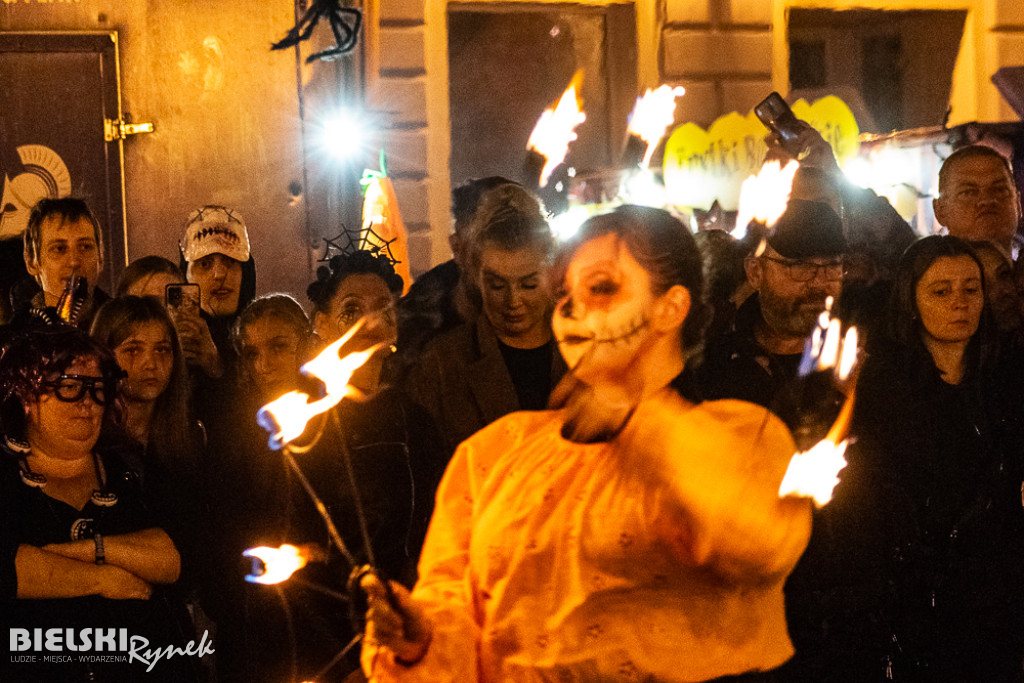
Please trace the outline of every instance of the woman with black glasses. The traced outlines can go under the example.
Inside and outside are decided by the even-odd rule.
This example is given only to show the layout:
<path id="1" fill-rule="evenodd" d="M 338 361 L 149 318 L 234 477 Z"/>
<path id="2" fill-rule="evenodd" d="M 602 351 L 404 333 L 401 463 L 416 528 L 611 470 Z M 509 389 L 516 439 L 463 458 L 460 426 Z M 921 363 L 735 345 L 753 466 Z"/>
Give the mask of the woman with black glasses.
<path id="1" fill-rule="evenodd" d="M 0 422 L 4 434 L 0 464 L 0 612 L 10 633 L 47 634 L 41 651 L 36 650 L 35 635 L 25 657 L 36 655 L 35 660 L 14 661 L 14 646 L 1 665 L 15 668 L 8 680 L 76 681 L 190 680 L 194 658 L 177 657 L 159 661 L 147 675 L 148 665 L 137 658 L 130 662 L 129 650 L 141 645 L 137 652 L 183 644 L 158 587 L 176 582 L 181 564 L 174 544 L 148 510 L 126 452 L 105 448 L 103 436 L 111 433 L 122 415 L 116 392 L 121 372 L 111 355 L 82 332 L 67 327 L 30 332 L 10 342 L 0 359 Z M 114 645 L 99 642 L 97 629 L 126 629 L 124 639 L 119 632 Z M 108 655 L 108 661 L 92 661 L 92 655 Z"/>

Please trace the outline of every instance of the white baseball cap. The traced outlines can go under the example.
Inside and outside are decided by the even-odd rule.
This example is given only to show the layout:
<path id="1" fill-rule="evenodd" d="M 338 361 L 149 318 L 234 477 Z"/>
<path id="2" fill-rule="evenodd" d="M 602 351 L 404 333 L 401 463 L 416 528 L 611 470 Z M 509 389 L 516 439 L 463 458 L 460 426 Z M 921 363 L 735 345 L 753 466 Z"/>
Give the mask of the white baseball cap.
<path id="1" fill-rule="evenodd" d="M 233 210 L 219 205 L 206 205 L 190 213 L 180 247 L 185 261 L 190 263 L 217 252 L 240 262 L 248 262 L 250 255 L 250 245 L 244 220 L 240 214 Z"/>

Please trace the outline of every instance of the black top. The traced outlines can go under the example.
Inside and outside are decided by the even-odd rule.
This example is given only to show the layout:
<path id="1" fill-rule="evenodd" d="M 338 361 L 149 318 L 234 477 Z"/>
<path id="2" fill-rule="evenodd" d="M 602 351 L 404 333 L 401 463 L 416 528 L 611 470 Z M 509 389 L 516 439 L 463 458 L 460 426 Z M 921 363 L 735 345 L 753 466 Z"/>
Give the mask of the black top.
<path id="1" fill-rule="evenodd" d="M 454 260 L 449 260 L 424 273 L 413 282 L 407 294 L 398 301 L 398 352 L 390 361 L 395 376 L 402 377 L 416 361 L 424 348 L 435 337 L 459 326 L 464 322 L 455 305 L 455 293 L 458 286 L 460 275 L 459 269 Z"/>
<path id="2" fill-rule="evenodd" d="M 851 433 L 854 438 L 832 502 L 816 515 L 811 543 L 786 586 L 789 624 L 798 652 L 796 663 L 810 667 L 792 680 L 851 681 L 882 680 L 889 665 L 895 680 L 934 681 L 1020 681 L 1024 639 L 1020 616 L 1024 611 L 1022 557 L 1024 553 L 1024 513 L 1021 506 L 1022 463 L 1020 362 L 1006 361 L 995 371 L 970 373 L 958 386 L 945 383 L 931 360 L 897 348 L 874 354 L 865 364 L 859 380 Z"/>
<path id="3" fill-rule="evenodd" d="M 774 410 L 777 414 L 783 412 L 778 405 L 780 394 L 789 382 L 796 378 L 801 354 L 781 355 L 770 353 L 756 341 L 755 327 L 762 318 L 759 298 L 755 292 L 737 310 L 732 328 L 720 336 L 706 340 L 702 361 L 695 369 L 695 381 L 702 397 L 711 400 L 732 398 L 752 402 Z"/>
<path id="4" fill-rule="evenodd" d="M 545 410 L 551 390 L 551 370 L 555 344 L 553 339 L 538 347 L 530 349 L 524 349 L 510 346 L 498 341 L 500 351 L 511 377 L 521 410 Z"/>
<path id="5" fill-rule="evenodd" d="M 188 630 L 182 606 L 166 587 L 155 587 L 151 600 L 115 600 L 96 596 L 56 599 L 25 600 L 16 598 L 17 582 L 14 561 L 20 545 L 41 546 L 92 537 L 94 531 L 109 536 L 162 526 L 143 498 L 138 475 L 115 453 L 100 454 L 107 481 L 105 493 L 113 496 L 102 503 L 95 497 L 80 511 L 45 494 L 42 489 L 26 484 L 20 475 L 18 462 L 9 452 L 0 454 L 0 626 L 6 635 L 9 628 L 75 629 L 76 635 L 84 628 L 125 628 L 130 636 L 146 637 L 151 647 L 182 646 L 194 637 Z M 79 660 L 79 654 L 65 647 L 63 652 L 27 652 L 37 655 L 35 662 L 13 662 L 12 657 L 20 653 L 5 653 L 0 661 L 0 680 L 72 682 L 81 681 L 195 681 L 199 659 L 195 657 L 177 657 L 161 661 L 147 674 L 145 665 L 138 662 L 86 662 Z M 71 657 L 72 661 L 45 663 L 41 657 L 56 654 Z M 102 653 L 127 657 L 126 652 Z"/>

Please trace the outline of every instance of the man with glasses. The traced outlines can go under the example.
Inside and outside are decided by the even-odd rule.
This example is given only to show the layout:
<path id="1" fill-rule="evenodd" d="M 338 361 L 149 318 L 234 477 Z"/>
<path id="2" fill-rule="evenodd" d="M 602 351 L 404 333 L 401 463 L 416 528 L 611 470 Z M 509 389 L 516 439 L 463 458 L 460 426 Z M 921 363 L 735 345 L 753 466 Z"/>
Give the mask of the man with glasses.
<path id="1" fill-rule="evenodd" d="M 839 217 L 827 204 L 793 198 L 786 209 L 756 253 L 746 258 L 744 264 L 748 283 L 755 292 L 737 310 L 732 329 L 719 337 L 707 339 L 704 364 L 697 370 L 698 384 L 705 399 L 736 398 L 772 407 L 781 388 L 796 376 L 804 345 L 829 297 L 838 301 L 844 270 L 843 257 L 847 247 Z"/>
<path id="2" fill-rule="evenodd" d="M 994 149 L 983 145 L 970 145 L 956 150 L 944 162 L 939 172 L 939 196 L 933 200 L 934 217 L 952 235 L 968 241 L 988 241 L 994 243 L 1007 257 L 1011 257 L 1011 251 L 1021 217 L 1021 202 L 1009 161 Z"/>

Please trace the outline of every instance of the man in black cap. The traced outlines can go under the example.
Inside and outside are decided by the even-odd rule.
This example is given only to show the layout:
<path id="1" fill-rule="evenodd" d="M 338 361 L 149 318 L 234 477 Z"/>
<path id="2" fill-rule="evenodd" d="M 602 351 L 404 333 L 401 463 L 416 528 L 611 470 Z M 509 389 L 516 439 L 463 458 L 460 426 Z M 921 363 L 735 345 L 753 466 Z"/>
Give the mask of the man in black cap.
<path id="1" fill-rule="evenodd" d="M 717 338 L 708 338 L 705 347 L 704 361 L 697 371 L 699 391 L 706 399 L 736 398 L 772 407 L 782 387 L 795 378 L 805 343 L 829 297 L 838 300 L 842 284 L 844 254 L 847 248 L 840 218 L 827 204 L 793 198 L 757 253 L 747 257 L 744 264 L 748 283 L 755 292 L 738 308 L 732 328 Z"/>

